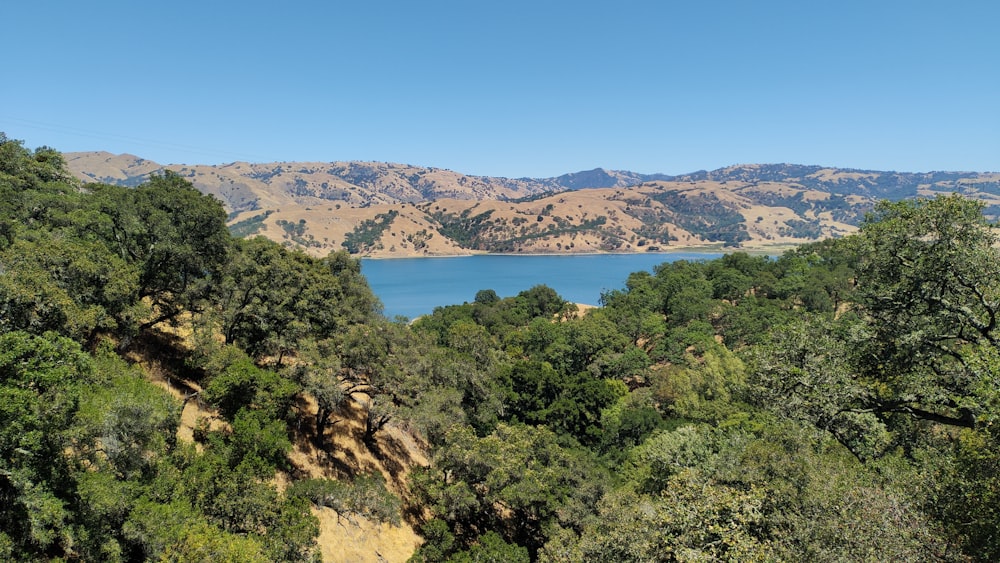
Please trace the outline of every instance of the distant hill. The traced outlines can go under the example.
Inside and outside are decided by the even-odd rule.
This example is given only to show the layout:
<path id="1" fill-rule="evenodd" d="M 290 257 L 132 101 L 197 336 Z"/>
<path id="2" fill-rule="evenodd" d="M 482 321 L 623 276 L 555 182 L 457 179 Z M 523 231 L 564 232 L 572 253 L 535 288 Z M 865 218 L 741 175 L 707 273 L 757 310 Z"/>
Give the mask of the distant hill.
<path id="1" fill-rule="evenodd" d="M 169 169 L 189 179 L 200 190 L 218 197 L 230 213 L 230 228 L 240 236 L 260 234 L 319 255 L 346 247 L 355 255 L 387 257 L 466 254 L 472 252 L 553 253 L 661 251 L 680 248 L 746 248 L 796 244 L 852 232 L 877 200 L 956 192 L 984 199 L 990 216 L 1000 215 L 1000 174 L 957 172 L 906 173 L 840 169 L 786 164 L 742 165 L 676 176 L 596 169 L 540 179 L 473 176 L 443 169 L 379 162 L 280 162 L 261 164 L 238 162 L 222 165 L 163 165 L 131 155 L 92 152 L 65 154 L 70 169 L 84 181 L 138 186 L 152 174 Z"/>
<path id="2" fill-rule="evenodd" d="M 646 182 L 662 180 L 669 181 L 675 178 L 662 174 L 641 174 L 628 171 L 611 171 L 600 168 L 591 170 L 565 174 L 551 180 L 558 186 L 567 189 L 603 188 L 612 187 L 627 187 Z"/>
<path id="3" fill-rule="evenodd" d="M 732 181 L 748 183 L 761 182 L 781 182 L 799 185 L 809 189 L 845 195 L 860 195 L 893 200 L 936 193 L 962 192 L 985 199 L 993 205 L 1000 201 L 1000 174 L 988 174 L 972 172 L 939 172 L 917 173 L 825 168 L 818 166 L 808 166 L 788 164 L 760 164 L 756 165 L 737 165 L 708 172 L 701 171 L 672 178 L 681 181 Z"/>

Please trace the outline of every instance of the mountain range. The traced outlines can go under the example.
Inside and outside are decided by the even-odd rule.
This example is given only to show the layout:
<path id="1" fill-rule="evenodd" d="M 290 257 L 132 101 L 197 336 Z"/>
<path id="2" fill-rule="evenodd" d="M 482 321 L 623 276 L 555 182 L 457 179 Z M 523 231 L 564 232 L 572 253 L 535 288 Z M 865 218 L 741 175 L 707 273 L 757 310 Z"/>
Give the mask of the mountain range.
<path id="1" fill-rule="evenodd" d="M 314 162 L 232 163 L 220 165 L 163 165 L 134 155 L 89 152 L 64 154 L 70 169 L 83 181 L 135 186 L 168 169 L 191 181 L 197 189 L 220 199 L 229 214 L 231 231 L 241 236 L 262 235 L 318 255 L 345 248 L 359 256 L 392 257 L 469 254 L 477 252 L 531 253 L 640 252 L 690 248 L 760 248 L 795 244 L 852 233 L 876 201 L 957 192 L 984 200 L 988 217 L 1000 216 L 1000 174 L 968 172 L 911 173 L 845 169 L 787 164 L 739 165 L 675 176 L 600 169 L 571 173 L 551 178 L 514 178 L 475 176 L 443 169 L 382 162 Z"/>

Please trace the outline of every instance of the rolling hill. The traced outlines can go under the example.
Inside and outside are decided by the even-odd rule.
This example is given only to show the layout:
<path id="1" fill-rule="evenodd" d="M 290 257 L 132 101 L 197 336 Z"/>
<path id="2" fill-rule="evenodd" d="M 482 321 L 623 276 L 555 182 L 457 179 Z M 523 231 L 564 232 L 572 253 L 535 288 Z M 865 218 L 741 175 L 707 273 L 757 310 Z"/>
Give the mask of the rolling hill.
<path id="1" fill-rule="evenodd" d="M 442 169 L 381 162 L 281 162 L 258 164 L 239 162 L 221 165 L 163 165 L 131 155 L 92 152 L 65 154 L 69 167 L 82 181 L 137 185 L 154 174 L 168 169 L 190 180 L 200 190 L 220 198 L 230 215 L 230 228 L 240 236 L 262 235 L 320 256 L 343 247 L 360 256 L 393 257 L 466 254 L 478 252 L 531 253 L 642 252 L 698 247 L 756 248 L 796 244 L 852 232 L 877 200 L 958 192 L 983 199 L 992 218 L 1000 214 L 1000 174 L 957 172 L 906 173 L 852 170 L 785 164 L 743 165 L 676 176 L 596 169 L 543 179 L 472 176 Z"/>

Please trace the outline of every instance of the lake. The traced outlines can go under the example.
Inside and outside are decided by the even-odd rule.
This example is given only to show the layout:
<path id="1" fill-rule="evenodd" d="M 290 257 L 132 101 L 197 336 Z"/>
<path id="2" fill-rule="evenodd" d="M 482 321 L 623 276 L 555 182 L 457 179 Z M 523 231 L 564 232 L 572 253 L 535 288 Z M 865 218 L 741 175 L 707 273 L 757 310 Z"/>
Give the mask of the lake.
<path id="1" fill-rule="evenodd" d="M 715 253 L 677 253 L 570 255 L 482 255 L 455 257 L 393 259 L 362 259 L 362 270 L 374 293 L 382 300 L 386 317 L 404 316 L 410 318 L 431 313 L 435 307 L 473 301 L 476 293 L 483 289 L 493 289 L 501 297 L 513 296 L 536 285 L 543 284 L 552 288 L 562 297 L 571 302 L 597 305 L 602 291 L 623 288 L 629 274 L 638 271 L 651 271 L 658 264 L 680 260 L 710 260 L 722 255 Z"/>

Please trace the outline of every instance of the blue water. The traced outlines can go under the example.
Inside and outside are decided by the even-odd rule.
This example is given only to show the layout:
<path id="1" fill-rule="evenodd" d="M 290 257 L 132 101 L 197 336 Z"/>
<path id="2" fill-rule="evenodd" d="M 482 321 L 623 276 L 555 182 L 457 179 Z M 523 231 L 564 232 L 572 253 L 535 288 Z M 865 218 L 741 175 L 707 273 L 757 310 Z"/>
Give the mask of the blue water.
<path id="1" fill-rule="evenodd" d="M 476 293 L 483 289 L 493 289 L 501 297 L 513 296 L 536 285 L 543 284 L 553 288 L 562 297 L 571 302 L 597 305 L 602 291 L 623 288 L 629 274 L 638 271 L 650 271 L 658 264 L 680 260 L 700 260 L 718 258 L 720 254 L 690 253 L 652 253 L 648 254 L 613 254 L 554 256 L 482 255 L 462 257 L 362 260 L 362 271 L 374 292 L 382 300 L 386 317 L 406 316 L 411 319 L 432 312 L 435 307 L 473 301 Z"/>

